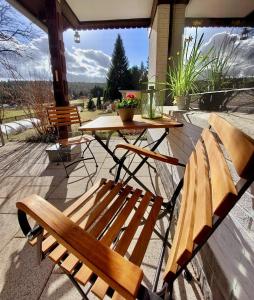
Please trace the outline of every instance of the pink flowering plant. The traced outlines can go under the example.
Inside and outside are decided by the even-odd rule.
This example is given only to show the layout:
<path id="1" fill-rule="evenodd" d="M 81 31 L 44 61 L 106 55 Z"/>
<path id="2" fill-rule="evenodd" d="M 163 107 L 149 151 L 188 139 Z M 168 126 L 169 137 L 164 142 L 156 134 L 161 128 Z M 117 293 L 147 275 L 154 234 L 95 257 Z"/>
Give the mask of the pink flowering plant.
<path id="1" fill-rule="evenodd" d="M 126 95 L 126 98 L 124 98 L 119 102 L 116 104 L 116 106 L 118 109 L 125 108 L 136 108 L 138 105 L 138 100 L 134 94 L 129 93 L 129 94 Z"/>

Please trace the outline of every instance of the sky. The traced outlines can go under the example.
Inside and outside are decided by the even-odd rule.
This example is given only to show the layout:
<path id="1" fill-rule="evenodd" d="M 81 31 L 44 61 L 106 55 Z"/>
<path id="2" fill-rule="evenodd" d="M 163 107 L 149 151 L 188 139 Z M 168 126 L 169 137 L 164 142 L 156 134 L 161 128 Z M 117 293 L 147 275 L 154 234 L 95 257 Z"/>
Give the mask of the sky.
<path id="1" fill-rule="evenodd" d="M 74 43 L 74 34 L 73 30 L 67 30 L 64 34 L 65 53 L 67 68 L 67 81 L 98 82 L 105 82 L 107 73 L 111 62 L 111 58 L 117 34 L 121 35 L 129 62 L 129 66 L 140 65 L 142 61 L 146 64 L 148 57 L 148 29 L 117 29 L 113 30 L 102 30 L 80 31 L 80 44 Z M 199 37 L 204 31 L 204 44 L 201 51 L 207 52 L 213 46 L 218 47 L 222 40 L 226 37 L 239 45 L 240 54 L 232 68 L 232 72 L 238 76 L 254 76 L 254 37 L 244 41 L 240 39 L 240 35 L 241 29 L 233 28 L 201 28 L 197 30 Z M 34 25 L 36 30 L 37 35 L 30 41 L 21 41 L 23 47 L 29 54 L 29 58 L 26 59 L 22 58 L 22 63 L 17 63 L 20 67 L 20 72 L 24 79 L 32 79 L 36 77 L 40 79 L 49 80 L 51 79 L 50 63 L 47 34 Z M 28 24 L 31 22 L 20 13 L 15 12 L 17 19 L 24 24 Z M 195 36 L 195 28 L 186 28 L 184 33 L 184 37 Z M 1 71 L 0 80 L 8 79 Z"/>
<path id="2" fill-rule="evenodd" d="M 123 40 L 125 51 L 129 62 L 129 66 L 140 65 L 142 61 L 146 63 L 148 55 L 148 42 L 147 29 L 135 29 L 121 30 L 102 30 L 80 31 L 80 43 L 78 44 L 74 42 L 74 30 L 67 30 L 64 34 L 65 53 L 67 68 L 67 73 L 68 81 L 99 82 L 105 82 L 107 72 L 111 62 L 111 57 L 117 35 L 120 34 Z M 32 56 L 36 61 L 35 65 L 33 60 L 26 63 L 30 66 L 26 69 L 35 68 L 37 72 L 41 74 L 46 69 L 50 70 L 48 43 L 48 37 L 44 32 L 40 31 L 39 36 L 31 41 L 27 46 L 27 47 L 33 51 Z"/>

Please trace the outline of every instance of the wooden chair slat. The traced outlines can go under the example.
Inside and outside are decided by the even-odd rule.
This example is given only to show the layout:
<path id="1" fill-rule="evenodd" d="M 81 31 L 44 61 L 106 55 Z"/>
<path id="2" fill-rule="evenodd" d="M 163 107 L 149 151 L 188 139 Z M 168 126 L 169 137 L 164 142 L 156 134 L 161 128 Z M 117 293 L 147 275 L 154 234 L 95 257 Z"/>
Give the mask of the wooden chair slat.
<path id="1" fill-rule="evenodd" d="M 138 189 L 136 189 L 131 197 L 128 201 L 126 205 L 122 210 L 113 223 L 109 229 L 103 237 L 102 236 L 101 242 L 102 242 L 106 245 L 110 245 L 117 236 L 121 227 L 122 227 L 129 216 L 138 199 L 139 199 L 142 193 L 142 191 Z"/>
<path id="2" fill-rule="evenodd" d="M 147 208 L 149 203 L 153 196 L 151 192 L 146 192 L 139 205 L 135 213 L 127 227 L 122 236 L 118 242 L 114 250 L 120 254 L 124 255 L 127 250 L 130 243 L 142 219 Z"/>
<path id="3" fill-rule="evenodd" d="M 132 188 L 128 186 L 127 185 L 120 195 L 113 204 L 102 217 L 98 219 L 96 225 L 92 228 L 89 234 L 94 237 L 97 237 L 113 216 L 123 203 L 130 192 Z M 55 263 L 59 263 L 59 262 L 63 256 L 67 251 L 68 250 L 61 245 L 59 245 L 49 254 L 49 258 L 55 262 Z M 83 230 L 85 225 L 84 223 L 86 222 L 81 222 L 80 226 Z"/>
<path id="4" fill-rule="evenodd" d="M 85 208 L 86 209 L 81 209 L 73 216 L 72 216 L 71 220 L 80 226 L 80 228 L 84 229 L 87 231 L 91 225 L 92 225 L 102 212 L 109 204 L 119 192 L 122 186 L 123 185 L 119 183 L 114 186 L 114 187 L 106 197 L 101 201 L 100 201 L 98 205 L 94 207 L 95 203 L 97 202 L 89 202 L 89 209 Z M 59 245 L 49 254 L 49 258 L 58 263 L 61 258 L 67 251 L 67 249 L 65 249 L 60 245 Z M 79 224 L 79 221 L 84 217 L 85 215 L 85 219 Z M 44 242 L 42 246 L 43 248 L 43 252 L 44 250 Z M 100 198 L 98 197 L 94 197 L 98 199 Z"/>
<path id="5" fill-rule="evenodd" d="M 72 209 L 69 209 L 64 212 L 64 215 L 69 216 L 72 221 L 76 222 L 90 211 L 99 200 L 101 200 L 102 196 L 106 193 L 110 191 L 111 187 L 113 186 L 113 182 L 112 181 L 108 181 L 105 185 L 104 184 L 95 196 L 91 198 L 93 194 L 91 193 L 90 192 L 89 197 L 85 198 L 86 197 L 82 197 L 77 201 L 76 201 L 72 207 Z M 55 238 L 52 236 L 48 236 L 42 243 L 42 251 L 44 252 L 48 252 L 48 251 L 56 242 Z M 85 202 L 84 207 L 80 208 L 80 206 Z M 85 201 L 89 199 L 91 201 L 87 202 L 86 203 Z"/>
<path id="6" fill-rule="evenodd" d="M 98 199 L 104 194 L 111 189 L 113 185 L 113 181 L 111 180 L 107 181 L 106 179 L 101 179 L 101 181 L 96 183 L 96 184 L 83 195 L 69 207 L 63 212 L 66 216 L 68 216 L 72 214 L 78 210 L 83 204 L 86 200 L 87 202 L 96 192 L 96 198 Z"/>
<path id="7" fill-rule="evenodd" d="M 47 109 L 51 111 L 52 110 L 56 111 L 59 110 L 65 110 L 76 109 L 76 106 L 71 106 L 71 105 L 69 106 L 48 106 Z"/>
<path id="8" fill-rule="evenodd" d="M 126 252 L 140 223 L 142 219 L 150 201 L 151 200 L 153 195 L 149 192 L 146 192 L 140 204 L 131 220 L 123 234 L 116 246 L 114 250 L 116 252 L 123 256 Z M 99 278 L 95 281 L 95 282 L 91 290 L 96 296 L 102 299 L 105 295 L 109 287 L 109 286 L 103 279 Z"/>
<path id="9" fill-rule="evenodd" d="M 224 156 L 219 145 L 214 136 L 208 129 L 203 129 L 202 136 L 206 149 L 209 162 L 211 183 L 212 197 L 212 207 L 213 213 L 221 217 L 222 217 L 232 208 L 236 201 L 237 197 L 237 192 Z"/>
<path id="10" fill-rule="evenodd" d="M 92 236 L 97 237 L 101 232 L 108 224 L 112 218 L 120 208 L 120 207 L 124 205 L 125 201 L 132 189 L 132 187 L 128 186 L 126 186 L 119 196 L 112 205 L 103 215 L 96 223 L 93 227 L 89 232 Z"/>
<path id="11" fill-rule="evenodd" d="M 110 228 L 102 238 L 101 241 L 104 245 L 110 246 L 119 233 L 120 230 L 126 221 L 134 207 L 137 201 L 140 197 L 142 193 L 142 191 L 138 189 L 136 189 L 130 199 L 117 217 L 113 223 Z M 75 277 L 81 284 L 85 285 L 92 275 L 93 274 L 91 270 L 87 267 L 83 265 L 80 270 L 76 273 Z"/>
<path id="12" fill-rule="evenodd" d="M 141 265 L 142 261 L 148 245 L 150 239 L 157 219 L 158 215 L 160 211 L 162 202 L 163 202 L 163 198 L 158 196 L 156 197 L 155 197 L 153 206 L 146 221 L 146 222 L 138 239 L 134 249 L 129 260 L 135 264 L 137 265 Z"/>
<path id="13" fill-rule="evenodd" d="M 63 122 L 59 122 L 51 124 L 51 125 L 59 127 L 68 126 L 76 124 L 80 124 L 80 122 L 78 121 L 67 121 Z"/>
<path id="14" fill-rule="evenodd" d="M 73 113 L 74 115 L 74 113 L 78 113 L 78 109 L 75 107 L 62 107 L 61 109 L 56 107 L 51 107 L 53 108 L 47 108 L 47 114 L 50 115 L 57 115 Z"/>
<path id="15" fill-rule="evenodd" d="M 209 123 L 214 129 L 218 135 L 220 139 L 224 145 L 235 167 L 239 176 L 246 179 L 250 178 L 252 176 L 254 167 L 254 140 L 250 137 L 237 128 L 233 126 L 224 119 L 213 113 L 209 119 Z"/>
<path id="16" fill-rule="evenodd" d="M 197 162 L 197 176 L 196 199 L 195 215 L 194 219 L 195 219 L 193 231 L 193 241 L 197 244 L 202 243 L 211 231 L 212 227 L 212 208 L 211 189 L 209 177 L 209 171 L 208 166 L 207 159 L 204 147 L 201 141 L 199 140 L 196 146 Z"/>
<path id="17" fill-rule="evenodd" d="M 190 178 L 190 169 L 189 162 L 186 166 L 186 168 L 184 176 L 184 183 L 182 196 L 180 210 L 178 218 L 174 236 L 172 244 L 172 246 L 170 249 L 170 255 L 166 265 L 163 277 L 165 281 L 170 279 L 173 275 L 174 276 L 178 268 L 178 265 L 176 261 L 176 257 L 179 246 L 179 243 L 183 229 L 183 222 L 185 217 L 188 198 L 188 189 Z"/>
<path id="18" fill-rule="evenodd" d="M 79 117 L 75 115 L 71 114 L 67 114 L 69 115 L 65 115 L 53 116 L 54 115 L 50 116 L 49 114 L 49 120 L 52 122 L 61 122 L 73 120 L 79 120 Z"/>
<path id="19" fill-rule="evenodd" d="M 184 230 L 182 230 L 178 249 L 176 256 L 176 260 L 179 265 L 183 265 L 191 256 L 193 249 L 194 245 L 193 240 L 193 231 L 195 214 L 196 196 L 197 173 L 197 156 L 195 150 L 191 154 L 189 162 L 190 168 L 190 179 L 188 185 L 188 191 L 186 207 L 185 218 L 181 221 L 183 221 L 183 225 Z"/>
<path id="20" fill-rule="evenodd" d="M 49 120 L 51 124 L 57 123 L 55 124 L 61 123 L 77 121 L 79 123 L 80 121 L 78 117 L 77 116 L 73 116 L 69 115 L 70 116 L 63 116 L 56 118 L 49 117 Z"/>
<path id="21" fill-rule="evenodd" d="M 122 187 L 122 185 L 121 183 L 117 183 L 110 192 L 95 208 L 88 217 L 86 224 L 84 228 L 86 230 L 90 229 L 89 228 L 95 221 L 99 216 L 107 207 L 112 201 L 114 198 L 120 191 Z"/>
<path id="22" fill-rule="evenodd" d="M 92 197 L 94 193 L 100 189 L 103 189 L 104 192 L 103 186 L 106 182 L 106 179 L 101 179 L 101 180 L 95 183 L 93 187 L 92 187 L 76 201 L 71 205 L 64 210 L 63 213 L 65 216 L 69 216 L 77 210 L 83 203 L 87 201 Z M 29 242 L 33 247 L 37 242 L 37 240 L 36 238 Z M 108 181 L 107 184 L 107 188 L 110 188 L 110 184 L 112 187 L 113 183 L 112 181 Z M 47 232 L 48 231 L 44 230 L 44 237 L 47 236 Z"/>
<path id="23" fill-rule="evenodd" d="M 51 118 L 58 118 L 60 117 L 61 119 L 61 116 L 77 116 L 77 111 L 75 110 L 71 111 L 48 111 L 48 116 Z"/>
<path id="24" fill-rule="evenodd" d="M 131 255 L 129 259 L 129 261 L 133 262 L 136 265 L 140 266 L 148 246 L 156 221 L 161 208 L 161 205 L 163 201 L 162 197 L 157 196 L 154 200 L 154 203 L 145 224 L 133 250 Z M 120 299 L 121 297 L 116 291 L 113 296 L 113 299 Z"/>

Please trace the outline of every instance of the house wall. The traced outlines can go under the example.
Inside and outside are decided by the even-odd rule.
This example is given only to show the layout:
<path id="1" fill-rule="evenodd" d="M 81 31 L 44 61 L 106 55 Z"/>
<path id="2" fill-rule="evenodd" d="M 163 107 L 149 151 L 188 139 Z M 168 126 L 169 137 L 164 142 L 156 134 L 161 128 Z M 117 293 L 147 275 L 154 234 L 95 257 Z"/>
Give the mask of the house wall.
<path id="1" fill-rule="evenodd" d="M 206 299 L 253 299 L 254 267 L 254 185 L 253 185 L 233 209 L 229 215 L 214 234 L 209 240 L 195 260 L 193 264 Z M 159 152 L 179 158 L 181 162 L 186 163 L 191 152 L 198 139 L 203 128 L 208 126 L 207 120 L 209 116 L 209 113 L 191 112 L 183 114 L 181 113 L 172 113 L 185 124 L 183 128 L 170 129 L 170 134 L 167 141 L 159 148 Z M 157 162 L 157 166 L 166 192 L 169 199 L 173 190 L 184 172 L 183 168 L 172 166 Z M 231 115 L 224 113 L 223 117 L 229 118 L 234 125 L 240 128 L 253 137 L 254 137 L 254 115 Z M 157 139 L 160 134 L 160 130 L 150 130 L 148 138 L 151 141 Z M 230 161 L 228 161 L 234 180 L 238 179 Z"/>
<path id="2" fill-rule="evenodd" d="M 169 13 L 170 5 L 166 4 L 163 4 L 158 6 L 152 26 L 150 30 L 149 41 L 149 68 L 148 77 L 151 82 L 157 80 L 161 81 L 165 81 L 166 77 L 167 66 L 168 50 L 168 37 L 169 31 L 168 33 L 169 23 Z"/>

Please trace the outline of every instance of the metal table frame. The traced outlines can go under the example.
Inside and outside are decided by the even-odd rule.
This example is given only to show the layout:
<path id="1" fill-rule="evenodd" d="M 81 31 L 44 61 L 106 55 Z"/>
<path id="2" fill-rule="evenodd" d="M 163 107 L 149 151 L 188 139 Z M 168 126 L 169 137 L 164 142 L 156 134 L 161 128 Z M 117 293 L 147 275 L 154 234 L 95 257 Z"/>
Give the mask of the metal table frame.
<path id="1" fill-rule="evenodd" d="M 106 143 L 102 140 L 100 136 L 95 132 L 97 131 L 93 131 L 93 135 L 98 142 L 110 155 L 113 159 L 117 166 L 118 165 L 119 165 L 115 178 L 115 183 L 116 181 L 117 183 L 120 178 L 120 174 L 122 169 L 126 171 L 126 172 L 129 176 L 124 182 L 124 184 L 126 184 L 132 179 L 136 181 L 141 187 L 147 191 L 148 191 L 148 189 L 135 175 L 141 168 L 146 162 L 150 168 L 156 169 L 148 162 L 147 163 L 148 157 L 142 157 L 142 160 L 134 170 L 135 171 L 129 171 L 129 166 L 127 167 L 124 163 L 125 160 L 129 152 L 130 151 L 126 151 L 126 153 L 120 158 L 116 157 L 115 150 L 112 151 L 109 147 L 109 138 Z M 168 135 L 169 133 L 169 128 L 165 128 L 164 132 L 163 133 L 159 139 L 152 143 L 154 144 L 150 150 L 155 151 L 158 147 Z M 139 136 L 136 139 L 133 144 L 134 145 L 138 144 L 137 143 L 147 131 L 147 127 L 146 129 L 143 129 Z M 119 134 L 124 140 L 125 142 L 130 143 L 122 133 L 121 130 L 116 130 Z M 112 132 L 110 136 L 111 138 L 112 134 Z"/>

